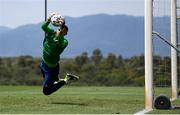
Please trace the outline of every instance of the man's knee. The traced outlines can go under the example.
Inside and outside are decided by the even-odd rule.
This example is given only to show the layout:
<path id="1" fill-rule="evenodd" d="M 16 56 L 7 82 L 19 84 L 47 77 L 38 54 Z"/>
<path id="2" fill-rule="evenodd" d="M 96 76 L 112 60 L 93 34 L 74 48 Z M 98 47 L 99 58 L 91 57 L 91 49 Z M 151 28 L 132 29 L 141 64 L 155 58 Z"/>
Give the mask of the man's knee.
<path id="1" fill-rule="evenodd" d="M 43 87 L 43 93 L 44 95 L 48 95 L 52 94 L 52 93 L 49 87 Z"/>

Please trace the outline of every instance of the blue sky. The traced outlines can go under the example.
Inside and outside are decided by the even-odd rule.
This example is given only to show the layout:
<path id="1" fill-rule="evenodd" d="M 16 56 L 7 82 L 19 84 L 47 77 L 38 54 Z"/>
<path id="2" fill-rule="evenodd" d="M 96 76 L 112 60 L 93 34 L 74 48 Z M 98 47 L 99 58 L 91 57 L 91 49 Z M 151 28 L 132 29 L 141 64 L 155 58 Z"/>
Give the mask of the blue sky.
<path id="1" fill-rule="evenodd" d="M 77 17 L 95 14 L 98 14 L 102 13 L 115 15 L 117 14 L 122 15 L 120 14 L 139 16 L 143 16 L 144 14 L 144 0 L 48 0 L 48 14 L 52 12 L 59 12 L 63 15 L 66 16 Z M 6 26 L 12 28 L 18 27 L 18 26 L 26 24 L 35 24 L 40 22 L 44 20 L 44 0 L 0 0 L 0 26 Z"/>

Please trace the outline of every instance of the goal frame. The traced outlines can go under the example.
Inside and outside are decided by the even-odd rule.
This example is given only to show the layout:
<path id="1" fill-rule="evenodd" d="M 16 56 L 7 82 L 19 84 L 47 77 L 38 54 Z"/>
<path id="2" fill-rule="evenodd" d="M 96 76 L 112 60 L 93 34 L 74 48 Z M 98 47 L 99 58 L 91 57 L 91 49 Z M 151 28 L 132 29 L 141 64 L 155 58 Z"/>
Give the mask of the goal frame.
<path id="1" fill-rule="evenodd" d="M 145 48 L 144 52 L 145 56 L 145 109 L 148 110 L 152 110 L 153 108 L 153 98 L 154 100 L 153 93 L 153 71 L 153 45 L 152 36 L 153 32 L 152 28 L 153 22 L 153 0 L 145 0 L 144 5 L 145 9 L 144 22 L 144 33 L 144 44 Z M 177 70 L 177 51 L 175 48 L 171 47 L 171 90 L 172 88 L 171 96 L 171 100 L 176 100 L 178 97 L 178 89 Z M 171 12 L 170 16 L 171 28 L 171 44 L 177 48 L 178 45 L 177 40 L 177 12 L 176 5 L 177 1 L 175 0 L 171 0 Z"/>

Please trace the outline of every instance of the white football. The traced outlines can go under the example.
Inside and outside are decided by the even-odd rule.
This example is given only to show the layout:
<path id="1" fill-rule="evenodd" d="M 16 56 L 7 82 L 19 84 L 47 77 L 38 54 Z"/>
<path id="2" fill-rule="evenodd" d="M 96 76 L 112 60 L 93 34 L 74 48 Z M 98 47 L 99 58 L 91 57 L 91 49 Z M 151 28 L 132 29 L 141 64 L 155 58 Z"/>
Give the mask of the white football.
<path id="1" fill-rule="evenodd" d="M 65 24 L 65 20 L 63 16 L 59 14 L 56 14 L 52 16 L 51 19 L 51 24 L 57 27 L 58 26 L 63 26 L 61 25 Z"/>

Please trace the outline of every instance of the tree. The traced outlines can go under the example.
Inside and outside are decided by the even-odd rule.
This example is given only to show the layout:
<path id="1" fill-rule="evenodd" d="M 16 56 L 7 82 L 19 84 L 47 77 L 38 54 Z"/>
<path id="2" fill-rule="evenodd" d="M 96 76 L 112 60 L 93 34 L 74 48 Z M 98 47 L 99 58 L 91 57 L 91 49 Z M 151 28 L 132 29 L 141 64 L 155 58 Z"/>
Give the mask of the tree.
<path id="1" fill-rule="evenodd" d="M 91 58 L 93 62 L 95 65 L 99 65 L 103 57 L 103 56 L 100 49 L 95 49 L 93 52 L 93 54 Z"/>
<path id="2" fill-rule="evenodd" d="M 83 52 L 81 55 L 76 57 L 75 60 L 76 65 L 80 68 L 85 64 L 87 64 L 89 62 L 88 53 L 87 52 Z"/>
<path id="3" fill-rule="evenodd" d="M 116 63 L 116 55 L 112 53 L 109 53 L 106 60 L 107 65 L 110 70 L 114 69 L 112 68 L 115 67 Z"/>

